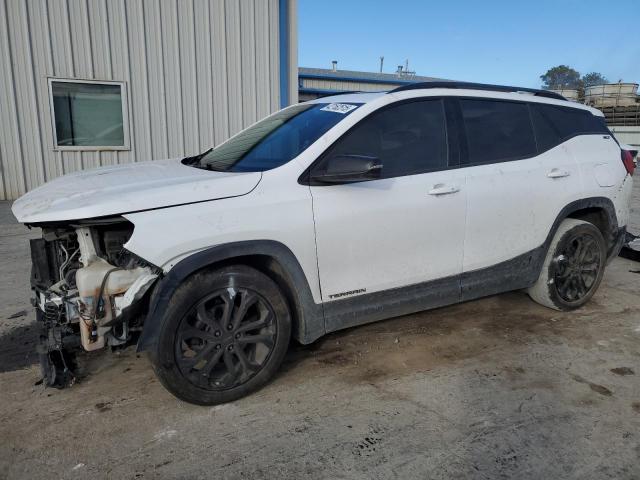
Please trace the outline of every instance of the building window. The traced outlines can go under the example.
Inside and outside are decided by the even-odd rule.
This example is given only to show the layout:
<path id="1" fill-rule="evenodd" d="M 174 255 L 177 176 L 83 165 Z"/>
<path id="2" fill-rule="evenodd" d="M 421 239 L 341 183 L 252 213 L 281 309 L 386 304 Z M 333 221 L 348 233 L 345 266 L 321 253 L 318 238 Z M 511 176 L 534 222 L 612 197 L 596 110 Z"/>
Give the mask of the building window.
<path id="1" fill-rule="evenodd" d="M 49 88 L 54 134 L 54 147 L 58 150 L 129 150 L 129 133 L 128 133 L 126 90 L 123 82 L 54 79 L 49 78 Z"/>

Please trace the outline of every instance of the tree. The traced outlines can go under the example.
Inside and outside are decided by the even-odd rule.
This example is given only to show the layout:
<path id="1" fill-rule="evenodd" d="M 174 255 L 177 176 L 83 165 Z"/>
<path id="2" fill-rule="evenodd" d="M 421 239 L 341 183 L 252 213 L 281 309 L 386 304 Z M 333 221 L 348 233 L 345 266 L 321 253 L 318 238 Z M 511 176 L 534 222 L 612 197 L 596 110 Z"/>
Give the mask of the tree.
<path id="1" fill-rule="evenodd" d="M 597 72 L 591 72 L 582 76 L 581 82 L 584 87 L 588 87 L 598 85 L 606 84 L 609 81 L 603 75 Z"/>
<path id="2" fill-rule="evenodd" d="M 559 65 L 548 70 L 545 74 L 540 76 L 543 83 L 543 88 L 548 89 L 578 89 L 581 85 L 580 73 L 568 66 L 564 65 Z"/>

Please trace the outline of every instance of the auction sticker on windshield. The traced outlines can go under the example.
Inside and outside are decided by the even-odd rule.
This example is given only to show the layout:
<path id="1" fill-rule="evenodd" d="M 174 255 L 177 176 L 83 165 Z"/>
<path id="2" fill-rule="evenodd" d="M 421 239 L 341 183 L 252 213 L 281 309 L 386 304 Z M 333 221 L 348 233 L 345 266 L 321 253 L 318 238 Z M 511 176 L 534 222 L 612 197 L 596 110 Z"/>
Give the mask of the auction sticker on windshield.
<path id="1" fill-rule="evenodd" d="M 324 111 L 328 111 L 343 114 L 345 114 L 357 108 L 359 106 L 357 105 L 342 103 L 331 103 L 320 109 L 320 110 Z"/>

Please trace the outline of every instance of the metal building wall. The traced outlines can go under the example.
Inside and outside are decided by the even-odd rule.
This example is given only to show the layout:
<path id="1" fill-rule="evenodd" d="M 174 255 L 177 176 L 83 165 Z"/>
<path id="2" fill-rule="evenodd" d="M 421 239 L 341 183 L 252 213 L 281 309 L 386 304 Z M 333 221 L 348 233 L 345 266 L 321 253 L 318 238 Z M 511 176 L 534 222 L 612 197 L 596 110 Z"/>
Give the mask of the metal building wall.
<path id="1" fill-rule="evenodd" d="M 195 154 L 222 141 L 246 126 L 280 108 L 281 103 L 297 103 L 296 0 L 0 0 L 0 199 L 14 199 L 29 190 L 57 176 L 77 170 L 98 166 Z M 127 151 L 55 151 L 48 90 L 48 77 L 125 81 L 127 93 L 131 149 Z M 288 72 L 288 78 L 281 79 L 282 72 Z"/>
<path id="2" fill-rule="evenodd" d="M 399 84 L 377 82 L 375 83 L 367 82 L 364 80 L 360 82 L 356 81 L 351 81 L 337 80 L 329 78 L 325 79 L 316 79 L 302 78 L 300 87 L 317 89 L 332 90 L 343 90 L 347 91 L 351 90 L 360 91 L 375 91 L 390 90 L 396 88 Z"/>

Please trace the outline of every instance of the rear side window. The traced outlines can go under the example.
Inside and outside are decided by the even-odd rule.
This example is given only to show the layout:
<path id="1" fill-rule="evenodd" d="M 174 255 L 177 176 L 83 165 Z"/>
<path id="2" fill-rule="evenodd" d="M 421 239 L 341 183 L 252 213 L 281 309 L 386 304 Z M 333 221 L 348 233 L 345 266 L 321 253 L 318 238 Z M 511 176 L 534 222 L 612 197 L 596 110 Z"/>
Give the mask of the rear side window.
<path id="1" fill-rule="evenodd" d="M 539 151 L 542 152 L 554 147 L 567 140 L 577 135 L 590 134 L 609 134 L 606 125 L 602 119 L 593 115 L 589 112 L 581 109 L 562 107 L 544 104 L 531 104 L 532 115 Z"/>
<path id="2" fill-rule="evenodd" d="M 418 101 L 391 106 L 373 114 L 363 120 L 336 142 L 329 155 L 331 157 L 341 155 L 359 155 L 377 157 L 383 165 L 381 178 L 389 178 L 440 170 L 447 168 L 447 143 L 444 108 L 442 100 L 441 99 Z"/>
<path id="3" fill-rule="evenodd" d="M 461 99 L 460 103 L 464 128 L 466 132 L 468 155 L 467 163 L 474 164 L 494 163 L 528 157 L 536 154 L 536 145 L 527 103 L 486 100 L 466 99 Z"/>

